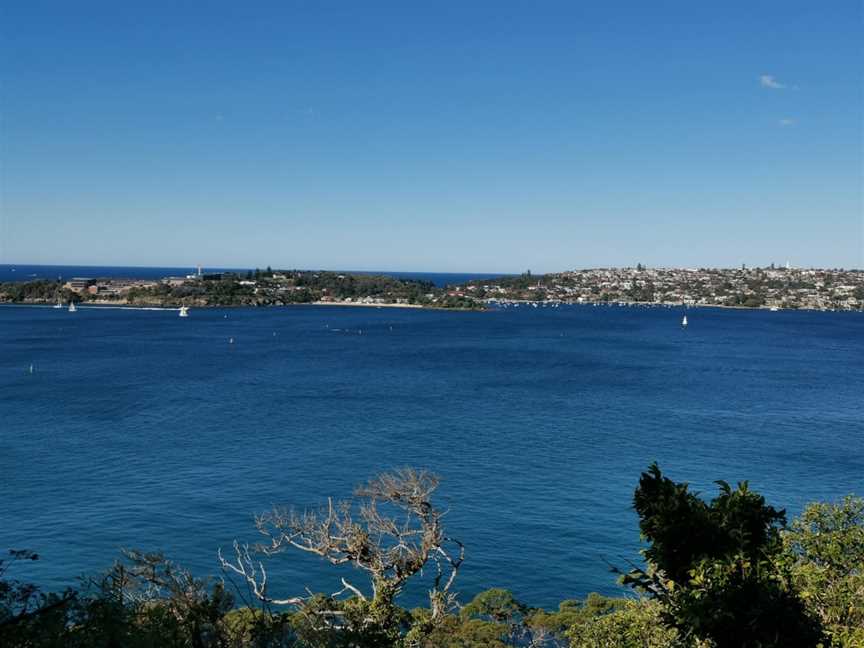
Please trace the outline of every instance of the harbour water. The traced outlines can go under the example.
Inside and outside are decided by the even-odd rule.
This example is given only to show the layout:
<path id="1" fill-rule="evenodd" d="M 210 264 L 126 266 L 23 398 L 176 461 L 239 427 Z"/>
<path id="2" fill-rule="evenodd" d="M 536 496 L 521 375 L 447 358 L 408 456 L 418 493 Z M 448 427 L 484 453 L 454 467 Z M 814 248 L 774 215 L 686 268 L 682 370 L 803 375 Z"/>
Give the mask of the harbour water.
<path id="1" fill-rule="evenodd" d="M 186 319 L 173 312 L 82 307 L 74 314 L 48 307 L 0 306 L 0 548 L 31 548 L 43 557 L 20 573 L 51 589 L 108 566 L 122 546 L 162 551 L 201 575 L 218 573 L 216 550 L 238 540 L 256 541 L 251 515 L 278 503 L 312 507 L 383 470 L 408 465 L 428 468 L 441 475 L 440 502 L 448 508 L 447 527 L 468 549 L 457 587 L 465 598 L 491 586 L 507 587 L 528 604 L 548 606 L 595 591 L 619 591 L 607 566 L 638 559 L 638 526 L 629 505 L 640 471 L 656 460 L 664 471 L 709 496 L 715 479 L 747 480 L 772 503 L 796 515 L 807 501 L 864 493 L 864 313 L 767 312 L 704 308 L 687 311 L 689 326 L 682 331 L 680 309 L 573 306 L 466 312 L 304 306 L 266 309 L 192 309 Z M 274 596 L 340 589 L 337 576 L 311 556 L 286 554 L 269 563 Z"/>

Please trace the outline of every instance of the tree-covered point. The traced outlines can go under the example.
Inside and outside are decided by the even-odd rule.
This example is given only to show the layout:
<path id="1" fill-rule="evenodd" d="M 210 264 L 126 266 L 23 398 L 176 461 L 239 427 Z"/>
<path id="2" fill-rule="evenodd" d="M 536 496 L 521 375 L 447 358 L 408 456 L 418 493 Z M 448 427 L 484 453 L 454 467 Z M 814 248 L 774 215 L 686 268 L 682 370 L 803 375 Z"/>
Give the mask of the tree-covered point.
<path id="1" fill-rule="evenodd" d="M 75 301 L 81 301 L 81 297 L 73 291 L 64 288 L 63 283 L 55 280 L 39 280 L 26 282 L 0 282 L 0 303 L 7 302 L 24 303 L 28 302 L 41 303 L 51 303 Z"/>
<path id="2" fill-rule="evenodd" d="M 481 287 L 487 285 L 494 285 L 510 290 L 525 290 L 531 287 L 535 287 L 539 285 L 543 285 L 546 275 L 542 275 L 532 274 L 530 270 L 518 275 L 497 276 L 488 278 L 473 279 L 462 285 L 467 286 L 472 286 Z M 561 275 L 549 275 L 550 279 Z"/>
<path id="3" fill-rule="evenodd" d="M 104 575 L 83 580 L 79 587 L 51 594 L 13 578 L 16 564 L 39 557 L 28 551 L 13 551 L 0 564 L 0 645 L 15 648 L 42 646 L 70 647 L 321 648 L 860 648 L 864 645 L 864 499 L 849 497 L 838 503 L 813 503 L 788 526 L 783 511 L 770 506 L 744 483 L 734 488 L 721 481 L 718 495 L 708 502 L 652 466 L 641 478 L 633 500 L 645 541 L 646 566 L 627 573 L 622 582 L 637 587 L 643 594 L 615 598 L 592 594 L 583 600 L 564 600 L 555 611 L 531 607 L 505 589 L 490 589 L 463 603 L 457 593 L 455 580 L 469 550 L 444 527 L 445 511 L 436 503 L 437 476 L 411 468 L 383 474 L 358 487 L 353 496 L 306 512 L 278 507 L 256 517 L 257 544 L 234 543 L 232 550 L 218 553 L 224 576 L 201 580 L 158 554 L 129 551 Z M 298 583 L 283 584 L 298 590 L 287 597 L 275 595 L 267 576 L 268 561 L 296 552 L 310 553 L 335 566 L 333 593 L 309 593 Z M 409 610 L 398 604 L 404 585 L 428 574 L 429 605 Z"/>
<path id="4" fill-rule="evenodd" d="M 0 284 L 0 302 L 41 303 L 80 301 L 121 303 L 130 305 L 171 307 L 188 306 L 262 306 L 330 302 L 377 304 L 396 304 L 443 308 L 481 308 L 480 302 L 467 296 L 451 294 L 428 281 L 398 278 L 382 275 L 341 273 L 324 271 L 275 271 L 269 268 L 265 271 L 257 270 L 243 274 L 223 273 L 185 279 L 167 278 L 161 281 L 127 281 L 116 279 L 91 280 L 86 289 L 76 292 L 68 289 L 60 281 L 41 281 Z"/>

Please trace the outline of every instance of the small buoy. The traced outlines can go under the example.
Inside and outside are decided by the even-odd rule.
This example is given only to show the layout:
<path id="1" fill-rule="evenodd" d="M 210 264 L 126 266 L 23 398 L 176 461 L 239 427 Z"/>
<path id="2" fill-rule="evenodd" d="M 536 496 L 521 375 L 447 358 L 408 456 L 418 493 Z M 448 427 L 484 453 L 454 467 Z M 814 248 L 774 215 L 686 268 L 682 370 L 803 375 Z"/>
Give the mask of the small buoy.
<path id="1" fill-rule="evenodd" d="M 232 337 L 230 338 L 229 339 L 229 344 L 233 344 L 234 342 L 234 338 Z"/>
<path id="2" fill-rule="evenodd" d="M 34 373 L 34 365 L 31 363 L 29 366 L 29 373 L 32 374 Z"/>

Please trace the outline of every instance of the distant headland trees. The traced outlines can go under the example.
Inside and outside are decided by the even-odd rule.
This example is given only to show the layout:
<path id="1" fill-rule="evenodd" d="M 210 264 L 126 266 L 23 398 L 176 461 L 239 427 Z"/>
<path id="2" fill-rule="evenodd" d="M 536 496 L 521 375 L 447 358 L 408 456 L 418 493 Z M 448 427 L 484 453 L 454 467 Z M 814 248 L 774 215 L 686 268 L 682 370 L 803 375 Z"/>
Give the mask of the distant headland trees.
<path id="1" fill-rule="evenodd" d="M 275 271 L 268 269 L 238 273 L 200 273 L 182 277 L 166 277 L 160 280 L 77 278 L 66 281 L 37 281 L 0 284 L 0 302 L 30 303 L 83 302 L 147 306 L 178 307 L 182 305 L 198 307 L 219 306 L 273 306 L 297 304 L 326 304 L 450 308 L 479 308 L 482 304 L 470 298 L 451 294 L 428 281 L 405 279 L 382 275 L 320 271 Z"/>

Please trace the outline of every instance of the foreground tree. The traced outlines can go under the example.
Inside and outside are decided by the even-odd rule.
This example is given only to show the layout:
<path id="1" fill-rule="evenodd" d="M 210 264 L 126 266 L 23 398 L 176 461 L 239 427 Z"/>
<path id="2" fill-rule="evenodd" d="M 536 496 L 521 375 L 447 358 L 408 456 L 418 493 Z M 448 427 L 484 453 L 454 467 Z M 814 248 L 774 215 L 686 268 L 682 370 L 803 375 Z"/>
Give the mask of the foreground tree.
<path id="1" fill-rule="evenodd" d="M 663 604 L 663 619 L 678 630 L 683 641 L 706 640 L 718 648 L 814 648 L 824 641 L 819 622 L 811 615 L 792 586 L 791 574 L 781 561 L 782 545 L 780 529 L 785 526 L 785 513 L 766 505 L 763 497 L 749 489 L 746 481 L 733 490 L 726 482 L 717 482 L 720 488 L 719 496 L 707 503 L 689 491 L 687 484 L 676 483 L 663 476 L 655 463 L 642 475 L 634 496 L 634 506 L 639 516 L 642 536 L 651 544 L 643 553 L 648 564 L 648 570 L 635 569 L 624 576 L 623 582 L 646 592 Z"/>
<path id="2" fill-rule="evenodd" d="M 337 502 L 330 499 L 323 509 L 301 512 L 277 508 L 256 518 L 256 529 L 269 540 L 254 546 L 234 544 L 235 554 L 231 561 L 218 554 L 223 569 L 242 578 L 256 598 L 265 604 L 292 606 L 300 612 L 298 634 L 313 645 L 393 645 L 400 640 L 411 619 L 395 602 L 407 580 L 431 566 L 435 572 L 429 593 L 430 613 L 425 623 L 430 627 L 442 621 L 455 602 L 451 589 L 464 557 L 464 545 L 446 534 L 442 523 L 443 511 L 432 504 L 432 496 L 440 483 L 437 477 L 425 471 L 404 469 L 381 475 L 355 490 L 354 498 Z M 370 579 L 366 593 L 342 577 L 342 589 L 328 596 L 275 599 L 269 595 L 265 566 L 258 556 L 272 556 L 292 548 L 317 555 L 334 565 L 353 565 Z M 348 594 L 347 600 L 338 597 Z"/>
<path id="3" fill-rule="evenodd" d="M 816 503 L 808 505 L 800 517 L 794 520 L 783 536 L 796 584 L 808 607 L 819 616 L 834 645 L 852 648 L 864 647 L 864 499 L 850 496 L 838 503 Z"/>

